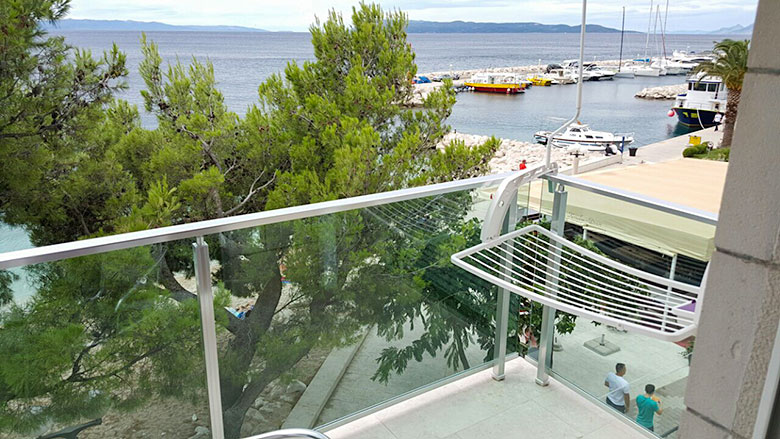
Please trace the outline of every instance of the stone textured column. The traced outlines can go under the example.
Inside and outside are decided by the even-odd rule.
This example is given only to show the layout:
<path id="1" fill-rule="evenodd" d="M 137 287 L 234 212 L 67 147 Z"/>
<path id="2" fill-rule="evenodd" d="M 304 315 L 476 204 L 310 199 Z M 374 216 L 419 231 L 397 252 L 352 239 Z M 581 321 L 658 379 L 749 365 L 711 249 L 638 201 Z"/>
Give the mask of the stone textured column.
<path id="1" fill-rule="evenodd" d="M 741 99 L 715 240 L 716 251 L 713 256 L 685 400 L 687 408 L 680 429 L 681 439 L 751 438 L 780 316 L 780 131 L 780 9 L 780 0 L 760 0 Z"/>

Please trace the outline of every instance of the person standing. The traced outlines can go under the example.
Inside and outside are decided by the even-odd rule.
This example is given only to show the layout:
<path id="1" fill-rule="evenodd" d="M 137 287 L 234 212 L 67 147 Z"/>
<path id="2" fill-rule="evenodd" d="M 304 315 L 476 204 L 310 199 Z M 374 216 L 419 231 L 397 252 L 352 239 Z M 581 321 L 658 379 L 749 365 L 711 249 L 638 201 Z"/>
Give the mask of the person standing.
<path id="1" fill-rule="evenodd" d="M 655 395 L 655 386 L 651 384 L 647 384 L 645 387 L 645 394 L 637 396 L 636 401 L 638 413 L 636 420 L 638 424 L 654 432 L 654 414 L 662 415 L 663 411 L 661 407 L 661 401 Z"/>
<path id="2" fill-rule="evenodd" d="M 715 130 L 713 131 L 718 131 L 718 128 L 722 120 L 723 115 L 722 117 L 721 113 L 716 113 L 716 115 L 714 117 Z"/>
<path id="3" fill-rule="evenodd" d="M 525 170 L 527 167 L 527 163 L 525 159 L 523 159 L 519 165 L 519 170 Z"/>
<path id="4" fill-rule="evenodd" d="M 617 363 L 615 367 L 615 372 L 610 372 L 605 379 L 604 385 L 608 387 L 609 391 L 606 398 L 607 405 L 623 413 L 627 413 L 630 406 L 630 393 L 629 384 L 623 377 L 625 374 L 627 369 L 625 364 L 621 363 Z"/>

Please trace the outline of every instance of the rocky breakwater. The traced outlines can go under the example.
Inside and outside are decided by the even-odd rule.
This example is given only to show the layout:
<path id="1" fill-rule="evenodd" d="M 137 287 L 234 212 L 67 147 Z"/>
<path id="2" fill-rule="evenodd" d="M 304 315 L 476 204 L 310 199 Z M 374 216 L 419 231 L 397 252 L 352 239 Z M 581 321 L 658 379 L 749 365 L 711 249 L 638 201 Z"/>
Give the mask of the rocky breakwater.
<path id="1" fill-rule="evenodd" d="M 508 139 L 500 139 L 502 143 L 489 163 L 491 173 L 499 173 L 517 170 L 522 160 L 526 160 L 526 165 L 531 166 L 543 162 L 546 154 L 546 147 L 540 144 Z M 440 143 L 438 148 L 442 148 L 454 140 L 461 140 L 468 146 L 475 146 L 483 143 L 488 140 L 490 136 L 475 135 L 459 133 L 448 133 Z M 552 154 L 552 161 L 558 162 L 559 166 L 564 167 L 572 165 L 575 157 L 565 149 L 553 147 Z M 587 152 L 584 156 L 580 156 L 581 162 L 589 158 L 603 156 L 602 152 Z"/>
<path id="2" fill-rule="evenodd" d="M 462 70 L 442 71 L 436 71 L 428 73 L 421 73 L 419 75 L 431 77 L 441 76 L 446 74 L 450 75 L 457 74 L 460 80 L 469 80 L 474 74 L 481 73 L 513 73 L 522 75 L 525 74 L 531 74 L 544 73 L 548 63 L 540 64 L 535 65 L 513 66 Z M 605 60 L 594 63 L 600 67 L 616 68 L 618 64 L 618 60 Z M 551 62 L 556 64 L 559 62 Z"/>
<path id="3" fill-rule="evenodd" d="M 664 86 L 645 88 L 635 94 L 635 98 L 650 99 L 672 100 L 676 98 L 678 94 L 685 93 L 687 88 L 686 84 L 674 85 Z"/>
<path id="4" fill-rule="evenodd" d="M 410 107 L 421 107 L 424 101 L 430 93 L 445 85 L 443 82 L 432 82 L 428 83 L 413 84 L 413 93 L 410 101 L 406 105 Z M 454 81 L 452 86 L 456 86 L 462 85 L 463 81 Z"/>

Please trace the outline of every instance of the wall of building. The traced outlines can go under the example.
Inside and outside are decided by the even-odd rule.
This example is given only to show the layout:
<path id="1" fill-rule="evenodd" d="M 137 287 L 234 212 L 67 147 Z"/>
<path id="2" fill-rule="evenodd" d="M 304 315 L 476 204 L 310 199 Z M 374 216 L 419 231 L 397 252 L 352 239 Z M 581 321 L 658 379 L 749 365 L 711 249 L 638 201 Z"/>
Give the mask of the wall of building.
<path id="1" fill-rule="evenodd" d="M 752 438 L 780 318 L 780 135 L 780 25 L 780 0 L 760 0 L 736 127 L 715 242 L 716 250 L 712 260 L 685 401 L 687 408 L 680 430 L 682 439 Z"/>

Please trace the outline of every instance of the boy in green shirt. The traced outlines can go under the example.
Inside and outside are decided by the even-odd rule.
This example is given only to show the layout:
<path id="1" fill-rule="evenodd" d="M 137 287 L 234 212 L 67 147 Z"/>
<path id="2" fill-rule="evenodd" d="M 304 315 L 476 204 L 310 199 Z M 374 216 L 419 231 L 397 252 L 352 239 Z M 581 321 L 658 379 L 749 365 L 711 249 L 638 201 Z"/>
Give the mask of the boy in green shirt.
<path id="1" fill-rule="evenodd" d="M 663 410 L 660 408 L 661 402 L 654 394 L 655 386 L 651 384 L 647 384 L 645 387 L 646 395 L 638 395 L 636 401 L 638 412 L 636 420 L 638 424 L 654 432 L 654 426 L 653 422 L 654 414 L 662 414 Z"/>

